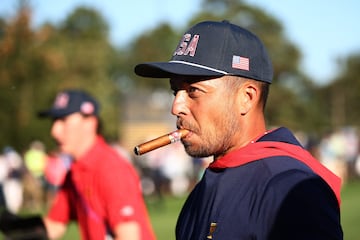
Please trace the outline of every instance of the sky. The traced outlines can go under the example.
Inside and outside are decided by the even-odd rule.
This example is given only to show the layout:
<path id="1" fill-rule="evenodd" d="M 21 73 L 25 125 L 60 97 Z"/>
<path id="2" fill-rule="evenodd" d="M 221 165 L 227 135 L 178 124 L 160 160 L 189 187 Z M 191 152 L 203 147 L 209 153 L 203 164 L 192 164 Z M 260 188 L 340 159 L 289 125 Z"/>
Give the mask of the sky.
<path id="1" fill-rule="evenodd" d="M 303 55 L 301 66 L 302 70 L 316 81 L 319 85 L 328 83 L 340 71 L 338 60 L 346 58 L 349 54 L 360 53 L 360 28 L 357 24 L 360 20 L 358 12 L 360 8 L 360 1 L 356 0 L 307 0 L 303 1 L 295 0 L 282 1 L 278 0 L 245 0 L 250 4 L 256 5 L 280 21 L 282 24 L 287 38 L 299 48 Z M 129 1 L 119 0 L 63 0 L 59 1 L 41 0 L 30 0 L 33 11 L 33 27 L 39 26 L 47 21 L 55 24 L 62 21 L 78 6 L 82 5 L 93 7 L 99 11 L 110 26 L 110 39 L 115 46 L 124 46 L 137 36 L 144 32 L 156 27 L 162 22 L 168 22 L 175 27 L 183 27 L 192 16 L 201 10 L 201 0 L 185 0 L 179 1 L 171 0 L 133 0 Z M 17 0 L 1 0 L 0 7 L 0 17 L 11 18 L 16 12 Z"/>

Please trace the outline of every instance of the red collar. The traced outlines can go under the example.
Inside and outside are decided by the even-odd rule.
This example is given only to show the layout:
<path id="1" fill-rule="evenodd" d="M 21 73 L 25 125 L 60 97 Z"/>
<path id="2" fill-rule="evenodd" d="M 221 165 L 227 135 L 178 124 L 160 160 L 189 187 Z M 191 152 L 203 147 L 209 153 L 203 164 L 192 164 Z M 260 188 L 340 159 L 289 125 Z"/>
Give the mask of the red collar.
<path id="1" fill-rule="evenodd" d="M 341 183 L 341 179 L 329 170 L 324 166 L 307 151 L 299 146 L 287 143 L 270 141 L 261 141 L 259 142 L 251 143 L 242 148 L 229 153 L 223 157 L 218 159 L 210 164 L 208 168 L 214 169 L 235 167 L 243 165 L 250 162 L 259 160 L 270 157 L 277 156 L 289 156 L 298 160 L 302 162 L 312 169 L 315 173 L 322 177 L 332 189 L 336 196 L 339 204 L 339 206 L 341 201 L 340 197 Z"/>

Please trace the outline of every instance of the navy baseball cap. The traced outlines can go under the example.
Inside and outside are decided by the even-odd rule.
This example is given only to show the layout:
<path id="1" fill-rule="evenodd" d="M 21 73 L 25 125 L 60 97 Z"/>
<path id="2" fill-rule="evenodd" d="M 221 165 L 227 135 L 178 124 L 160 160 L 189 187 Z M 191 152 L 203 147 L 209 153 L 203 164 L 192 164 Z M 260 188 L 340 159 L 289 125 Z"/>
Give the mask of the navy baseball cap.
<path id="1" fill-rule="evenodd" d="M 54 101 L 53 106 L 49 109 L 38 113 L 40 117 L 62 118 L 73 113 L 79 112 L 85 115 L 93 115 L 98 117 L 99 111 L 99 105 L 97 101 L 88 93 L 84 91 L 80 90 L 65 90 L 58 93 Z"/>
<path id="2" fill-rule="evenodd" d="M 219 77 L 225 75 L 231 75 L 240 76 L 269 83 L 272 83 L 273 73 L 272 64 L 264 45 L 258 37 L 249 31 L 243 28 L 224 20 L 220 22 L 210 21 L 201 22 L 193 26 L 184 34 L 175 51 L 170 61 L 166 62 L 149 62 L 136 65 L 134 70 L 137 75 L 145 77 L 160 78 L 169 78 L 175 75 L 202 76 L 210 76 Z"/>

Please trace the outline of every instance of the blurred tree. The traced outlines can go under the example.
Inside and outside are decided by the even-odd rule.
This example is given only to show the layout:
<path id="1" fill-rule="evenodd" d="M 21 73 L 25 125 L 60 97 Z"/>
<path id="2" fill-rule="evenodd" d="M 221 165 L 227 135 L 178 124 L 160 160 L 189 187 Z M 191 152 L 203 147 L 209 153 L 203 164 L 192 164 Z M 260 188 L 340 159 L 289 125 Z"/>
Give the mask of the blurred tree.
<path id="1" fill-rule="evenodd" d="M 41 75 L 46 70 L 37 67 L 43 62 L 38 51 L 38 46 L 34 45 L 35 37 L 30 28 L 30 10 L 26 5 L 20 4 L 18 14 L 13 20 L 8 23 L 2 24 L 2 36 L 0 40 L 0 72 L 0 101 L 2 105 L 0 109 L 1 127 L 1 137 L 0 142 L 1 146 L 7 145 L 11 145 L 15 147 L 23 146 L 22 142 L 24 138 L 32 135 L 28 128 L 34 106 L 34 85 L 39 79 L 35 77 L 32 83 L 32 77 Z"/>
<path id="2" fill-rule="evenodd" d="M 327 120 L 326 123 L 327 129 L 338 128 L 342 126 L 355 126 L 360 127 L 359 118 L 360 120 L 360 111 L 359 107 L 360 95 L 360 52 L 349 56 L 344 59 L 339 61 L 341 71 L 340 71 L 338 75 L 334 77 L 333 81 L 326 85 L 318 89 L 319 102 L 321 103 L 321 108 L 324 109 L 324 114 Z"/>
<path id="3" fill-rule="evenodd" d="M 64 21 L 61 28 L 61 32 L 67 36 L 72 38 L 81 40 L 85 39 L 98 40 L 107 40 L 108 32 L 108 26 L 101 15 L 95 10 L 90 8 L 83 7 L 79 7 Z"/>
<path id="4" fill-rule="evenodd" d="M 156 28 L 152 30 L 148 31 L 141 35 L 131 43 L 126 52 L 123 64 L 124 66 L 124 70 L 134 81 L 134 86 L 142 88 L 142 87 L 155 89 L 160 88 L 169 88 L 169 83 L 166 81 L 159 81 L 155 79 L 139 77 L 133 73 L 134 66 L 140 62 L 163 61 L 169 60 L 173 53 L 175 49 L 177 42 L 181 36 L 181 32 L 174 30 L 168 23 L 163 23 Z"/>
<path id="5" fill-rule="evenodd" d="M 26 2 L 21 2 L 17 16 L 8 23 L 1 21 L 0 50 L 1 55 L 0 64 L 0 101 L 2 105 L 0 109 L 1 130 L 0 146 L 11 145 L 24 150 L 32 139 L 38 139 L 46 141 L 48 146 L 54 146 L 49 135 L 50 121 L 42 120 L 37 118 L 37 111 L 50 107 L 57 91 L 66 88 L 79 88 L 87 90 L 98 98 L 102 107 L 102 115 L 104 122 L 104 133 L 106 137 L 116 138 L 118 134 L 119 115 L 118 94 L 115 83 L 111 77 L 117 64 L 117 52 L 109 43 L 107 36 L 108 28 L 101 16 L 95 10 L 84 8 L 77 8 L 58 28 L 49 24 L 44 24 L 38 31 L 34 31 L 30 28 L 31 18 L 31 11 Z"/>
<path id="6" fill-rule="evenodd" d="M 112 77 L 115 73 L 118 57 L 116 49 L 109 43 L 108 34 L 108 27 L 103 18 L 99 13 L 90 8 L 79 7 L 70 14 L 60 26 L 56 35 L 45 45 L 50 49 L 57 51 L 58 59 L 62 67 L 57 71 L 56 78 L 57 85 L 56 89 L 71 88 L 81 88 L 87 90 L 100 100 L 101 108 L 101 115 L 104 121 L 104 131 L 106 137 L 116 138 L 118 134 L 119 120 L 119 93 L 117 90 L 114 79 Z"/>

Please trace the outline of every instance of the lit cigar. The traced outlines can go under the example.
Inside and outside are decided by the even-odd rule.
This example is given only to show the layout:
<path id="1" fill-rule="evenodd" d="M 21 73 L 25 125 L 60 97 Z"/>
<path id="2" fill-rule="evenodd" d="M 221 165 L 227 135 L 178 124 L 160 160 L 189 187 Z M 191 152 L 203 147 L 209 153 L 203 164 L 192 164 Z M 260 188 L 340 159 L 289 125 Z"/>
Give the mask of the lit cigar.
<path id="1" fill-rule="evenodd" d="M 164 146 L 179 141 L 189 133 L 189 131 L 184 129 L 180 129 L 178 130 L 159 137 L 155 139 L 148 141 L 139 145 L 134 148 L 134 151 L 136 155 L 141 155 L 148 152 Z"/>

